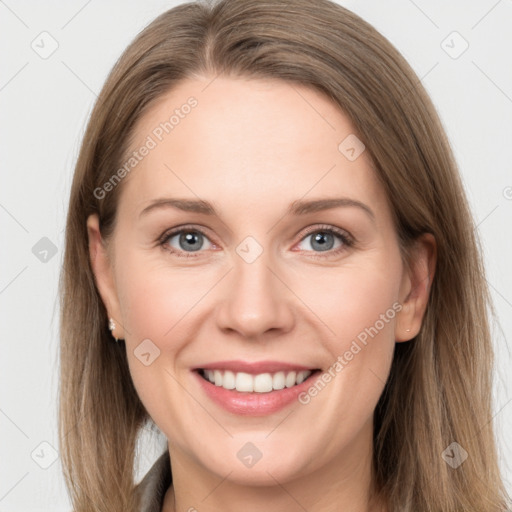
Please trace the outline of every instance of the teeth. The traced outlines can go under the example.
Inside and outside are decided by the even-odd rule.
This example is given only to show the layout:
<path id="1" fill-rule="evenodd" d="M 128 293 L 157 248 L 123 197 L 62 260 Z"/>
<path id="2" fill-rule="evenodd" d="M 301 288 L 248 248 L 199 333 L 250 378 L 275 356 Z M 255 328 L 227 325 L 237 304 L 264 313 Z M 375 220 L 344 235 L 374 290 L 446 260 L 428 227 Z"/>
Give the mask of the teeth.
<path id="1" fill-rule="evenodd" d="M 272 388 L 275 390 L 279 390 L 284 388 L 285 386 L 285 373 L 281 371 L 274 374 L 272 380 Z"/>
<path id="2" fill-rule="evenodd" d="M 218 385 L 222 385 L 224 388 L 229 390 L 231 389 L 235 389 L 236 385 L 236 379 L 235 374 L 231 371 L 225 371 L 223 377 Z"/>
<path id="3" fill-rule="evenodd" d="M 235 387 L 237 391 L 248 392 L 254 392 L 254 378 L 249 374 L 240 372 L 236 374 Z M 222 382 L 220 385 L 222 386 Z"/>
<path id="4" fill-rule="evenodd" d="M 288 388 L 293 386 L 296 382 L 296 372 L 292 371 L 293 372 L 290 372 L 286 375 L 285 384 Z"/>
<path id="5" fill-rule="evenodd" d="M 254 375 L 243 372 L 239 372 L 235 373 L 228 370 L 224 371 L 220 370 L 208 370 L 203 370 L 205 378 L 217 386 L 220 386 L 226 389 L 231 390 L 235 389 L 240 392 L 254 392 L 263 393 L 281 389 L 288 388 L 301 383 L 311 375 L 312 371 L 308 370 L 296 372 L 292 371 L 288 372 L 280 371 L 273 374 L 265 373 Z"/>

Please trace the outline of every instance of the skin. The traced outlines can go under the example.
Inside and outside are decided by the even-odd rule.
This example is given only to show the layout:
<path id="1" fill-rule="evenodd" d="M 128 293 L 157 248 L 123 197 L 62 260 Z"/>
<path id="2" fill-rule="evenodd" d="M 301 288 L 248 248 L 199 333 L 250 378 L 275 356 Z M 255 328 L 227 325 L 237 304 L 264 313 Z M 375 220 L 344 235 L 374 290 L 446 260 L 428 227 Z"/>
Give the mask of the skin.
<path id="1" fill-rule="evenodd" d="M 362 512 L 384 510 L 383 503 L 370 502 L 373 413 L 389 373 L 395 343 L 411 340 L 421 327 L 435 266 L 436 246 L 431 234 L 421 237 L 415 247 L 409 268 L 403 264 L 387 198 L 375 175 L 367 150 L 351 162 L 338 149 L 339 143 L 356 130 L 344 113 L 316 90 L 272 80 L 200 77 L 184 81 L 164 96 L 137 122 L 132 149 L 139 148 L 156 127 L 192 95 L 199 103 L 135 168 L 122 184 L 116 229 L 108 245 L 101 238 L 96 214 L 87 219 L 91 261 L 100 293 L 109 315 L 117 321 L 114 336 L 125 339 L 130 372 L 143 405 L 168 439 L 174 484 L 166 492 L 163 512 L 186 511 L 193 507 L 200 511 L 329 511 Z M 401 309 L 307 406 L 297 403 L 268 416 L 248 417 L 229 413 L 206 397 L 190 370 L 200 364 L 226 359 L 287 361 L 326 370 L 349 349 L 352 341 L 397 302 Z M 344 197 L 364 202 L 374 212 L 374 220 L 359 207 L 343 207 L 301 215 L 284 215 L 292 201 Z M 156 209 L 139 219 L 140 212 L 153 200 L 164 197 L 210 200 L 220 217 L 168 208 Z M 190 259 L 172 254 L 157 242 L 162 233 L 185 224 L 206 234 L 199 251 L 190 251 L 177 234 L 164 243 Z M 330 250 L 322 251 L 313 241 L 316 232 L 331 226 L 347 231 L 356 242 L 351 247 L 326 233 Z M 264 252 L 253 262 L 248 264 L 235 250 L 248 235 L 257 240 Z M 138 345 L 147 337 L 160 349 L 160 356 L 147 367 L 133 354 Z M 257 445 L 263 457 L 249 469 L 235 455 L 247 441 Z M 310 235 L 304 230 L 319 227 Z"/>

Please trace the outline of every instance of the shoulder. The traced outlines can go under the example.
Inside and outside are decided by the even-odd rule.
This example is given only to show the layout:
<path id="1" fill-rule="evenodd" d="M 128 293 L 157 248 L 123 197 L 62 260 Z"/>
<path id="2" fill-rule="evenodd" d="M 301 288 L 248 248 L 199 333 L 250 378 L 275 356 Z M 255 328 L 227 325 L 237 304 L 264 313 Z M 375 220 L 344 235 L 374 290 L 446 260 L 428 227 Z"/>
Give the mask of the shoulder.
<path id="1" fill-rule="evenodd" d="M 136 491 L 140 498 L 140 512 L 161 512 L 162 507 L 165 494 L 172 482 L 172 476 L 170 466 L 170 459 L 169 452 L 166 450 L 155 462 L 136 487 Z"/>

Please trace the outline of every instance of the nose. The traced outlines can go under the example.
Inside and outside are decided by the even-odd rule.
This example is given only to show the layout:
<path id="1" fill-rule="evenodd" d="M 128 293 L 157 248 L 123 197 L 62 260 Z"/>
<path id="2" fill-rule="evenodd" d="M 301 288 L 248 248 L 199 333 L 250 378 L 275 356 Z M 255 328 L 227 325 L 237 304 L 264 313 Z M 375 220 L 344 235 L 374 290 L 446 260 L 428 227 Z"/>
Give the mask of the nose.
<path id="1" fill-rule="evenodd" d="M 249 263 L 235 255 L 234 267 L 226 277 L 224 287 L 224 297 L 217 311 L 217 323 L 219 328 L 225 332 L 234 331 L 242 337 L 255 341 L 263 338 L 265 333 L 272 332 L 277 335 L 286 333 L 293 329 L 294 321 L 293 299 L 294 295 L 286 285 L 286 280 L 269 266 L 269 260 L 265 252 L 255 261 Z"/>

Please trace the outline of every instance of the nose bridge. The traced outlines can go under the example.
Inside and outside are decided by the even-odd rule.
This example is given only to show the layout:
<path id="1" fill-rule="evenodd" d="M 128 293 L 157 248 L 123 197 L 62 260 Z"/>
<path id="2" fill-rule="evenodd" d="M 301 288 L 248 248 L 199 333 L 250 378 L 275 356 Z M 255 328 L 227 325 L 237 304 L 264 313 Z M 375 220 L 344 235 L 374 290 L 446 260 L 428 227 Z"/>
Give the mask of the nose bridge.
<path id="1" fill-rule="evenodd" d="M 236 330 L 244 337 L 256 338 L 271 329 L 289 330 L 293 322 L 293 314 L 286 286 L 276 277 L 271 269 L 272 261 L 270 251 L 264 251 L 262 246 L 252 238 L 248 237 L 237 246 L 233 261 L 234 266 L 227 281 L 227 291 L 218 318 L 220 328 Z"/>

